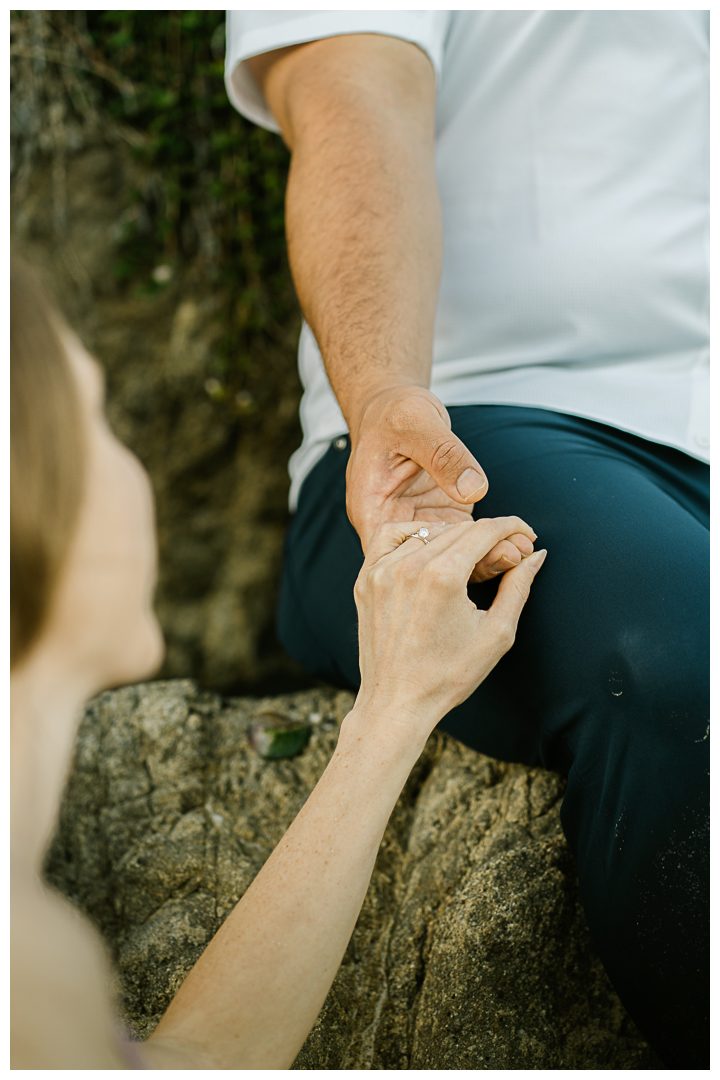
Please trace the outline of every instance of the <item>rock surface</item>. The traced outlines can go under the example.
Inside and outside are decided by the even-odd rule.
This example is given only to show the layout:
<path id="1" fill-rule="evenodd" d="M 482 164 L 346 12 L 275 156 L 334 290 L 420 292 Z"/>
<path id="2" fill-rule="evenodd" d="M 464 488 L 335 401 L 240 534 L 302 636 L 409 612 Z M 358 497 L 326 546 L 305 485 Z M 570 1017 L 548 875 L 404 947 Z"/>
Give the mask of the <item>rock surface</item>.
<path id="1" fill-rule="evenodd" d="M 559 811 L 564 782 L 554 773 L 491 761 L 439 733 L 433 735 L 409 780 L 387 828 L 363 910 L 327 1002 L 293 1067 L 297 1069 L 624 1069 L 645 1068 L 648 1050 L 615 995 L 590 942 L 579 898 L 574 867 L 560 830 Z M 349 694 L 317 689 L 272 699 L 221 699 L 186 680 L 127 687 L 92 701 L 81 724 L 74 766 L 46 867 L 50 881 L 82 906 L 107 938 L 119 968 L 121 1005 L 127 1023 L 140 1038 L 150 1034 L 197 957 L 254 877 L 310 793 L 333 750 L 340 722 L 353 703 Z M 313 726 L 306 750 L 290 760 L 264 760 L 248 745 L 247 730 L 260 710 L 267 707 Z"/>

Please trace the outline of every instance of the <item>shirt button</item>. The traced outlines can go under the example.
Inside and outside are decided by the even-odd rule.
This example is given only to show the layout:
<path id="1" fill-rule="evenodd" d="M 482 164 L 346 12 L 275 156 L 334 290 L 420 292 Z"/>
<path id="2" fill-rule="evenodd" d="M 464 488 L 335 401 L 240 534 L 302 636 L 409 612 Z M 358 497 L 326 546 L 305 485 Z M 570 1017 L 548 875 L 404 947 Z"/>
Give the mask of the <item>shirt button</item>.
<path id="1" fill-rule="evenodd" d="M 710 440 L 709 436 L 703 435 L 698 435 L 694 437 L 695 444 L 701 448 L 708 448 L 710 444 Z"/>
<path id="2" fill-rule="evenodd" d="M 334 448 L 338 451 L 342 451 L 346 449 L 347 445 L 347 437 L 341 436 L 333 441 Z"/>

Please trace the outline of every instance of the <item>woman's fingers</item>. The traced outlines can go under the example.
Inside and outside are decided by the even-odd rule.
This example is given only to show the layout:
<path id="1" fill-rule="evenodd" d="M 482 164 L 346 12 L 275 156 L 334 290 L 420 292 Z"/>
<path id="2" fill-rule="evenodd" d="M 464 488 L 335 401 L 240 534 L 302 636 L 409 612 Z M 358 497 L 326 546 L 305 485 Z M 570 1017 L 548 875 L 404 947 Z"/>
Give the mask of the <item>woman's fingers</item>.
<path id="1" fill-rule="evenodd" d="M 473 580 L 484 580 L 495 576 L 520 562 L 527 550 L 532 551 L 532 541 L 537 539 L 533 529 L 518 517 L 505 517 L 448 525 L 444 523 L 418 521 L 385 523 L 376 529 L 369 542 L 364 568 L 368 570 L 382 559 L 384 565 L 390 565 L 401 559 L 411 558 L 418 572 L 430 561 L 441 560 L 443 568 L 451 577 L 457 575 L 466 584 L 472 575 Z M 427 531 L 426 544 L 422 539 L 411 537 L 422 529 Z M 479 567 L 482 576 L 476 576 Z"/>
<path id="2" fill-rule="evenodd" d="M 438 569 L 446 573 L 449 578 L 457 578 L 467 584 L 476 566 L 502 541 L 516 533 L 520 533 L 531 541 L 537 538 L 530 526 L 517 517 L 492 518 L 480 519 L 467 525 L 461 524 L 443 529 L 424 550 L 414 555 L 413 560 L 419 568 L 432 561 L 438 561 Z"/>
<path id="3" fill-rule="evenodd" d="M 368 568 L 378 562 L 378 560 L 396 551 L 407 541 L 408 545 L 403 554 L 408 554 L 428 546 L 420 539 L 407 539 L 422 528 L 428 530 L 427 540 L 431 541 L 437 537 L 439 533 L 449 527 L 444 522 L 415 520 L 407 522 L 393 522 L 385 523 L 377 527 L 370 538 L 365 559 L 365 567 Z"/>

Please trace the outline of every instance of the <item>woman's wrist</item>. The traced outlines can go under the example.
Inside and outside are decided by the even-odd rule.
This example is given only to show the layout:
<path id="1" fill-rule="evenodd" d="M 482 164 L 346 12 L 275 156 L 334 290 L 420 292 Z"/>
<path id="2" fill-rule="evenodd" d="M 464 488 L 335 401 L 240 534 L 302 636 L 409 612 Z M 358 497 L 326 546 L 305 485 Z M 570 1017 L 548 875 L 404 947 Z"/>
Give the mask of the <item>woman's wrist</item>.
<path id="1" fill-rule="evenodd" d="M 370 696 L 364 698 L 362 690 L 355 706 L 343 721 L 337 749 L 365 757 L 371 756 L 376 766 L 383 763 L 392 769 L 397 766 L 410 769 L 420 755 L 430 733 L 440 717 L 420 715 L 418 711 L 395 701 L 381 701 Z"/>

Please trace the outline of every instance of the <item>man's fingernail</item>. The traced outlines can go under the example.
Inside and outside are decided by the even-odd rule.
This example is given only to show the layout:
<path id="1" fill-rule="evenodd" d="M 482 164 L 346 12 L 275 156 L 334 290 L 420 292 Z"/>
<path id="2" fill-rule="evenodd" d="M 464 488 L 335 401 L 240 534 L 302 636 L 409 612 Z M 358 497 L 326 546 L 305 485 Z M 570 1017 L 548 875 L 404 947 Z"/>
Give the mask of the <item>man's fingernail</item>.
<path id="1" fill-rule="evenodd" d="M 541 567 L 547 554 L 547 549 L 541 549 L 530 556 L 524 561 L 536 571 Z"/>
<path id="2" fill-rule="evenodd" d="M 494 574 L 502 573 L 518 565 L 505 556 L 501 556 L 499 561 L 491 567 L 491 572 Z"/>
<path id="3" fill-rule="evenodd" d="M 475 469 L 469 468 L 462 473 L 457 482 L 456 485 L 458 491 L 464 501 L 469 501 L 487 486 L 486 478 Z"/>

